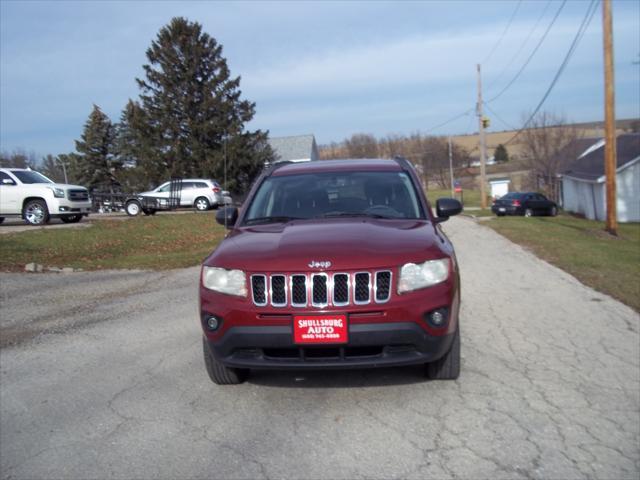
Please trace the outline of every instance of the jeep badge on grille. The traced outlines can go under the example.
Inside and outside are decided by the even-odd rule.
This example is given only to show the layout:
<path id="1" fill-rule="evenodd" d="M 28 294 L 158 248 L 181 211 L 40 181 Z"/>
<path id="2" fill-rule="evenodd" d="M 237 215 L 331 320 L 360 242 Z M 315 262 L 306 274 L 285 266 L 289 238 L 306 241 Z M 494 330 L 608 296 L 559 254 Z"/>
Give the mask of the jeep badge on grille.
<path id="1" fill-rule="evenodd" d="M 308 265 L 308 267 L 313 268 L 321 268 L 323 269 L 328 268 L 333 264 L 329 261 L 320 261 L 312 260 Z"/>

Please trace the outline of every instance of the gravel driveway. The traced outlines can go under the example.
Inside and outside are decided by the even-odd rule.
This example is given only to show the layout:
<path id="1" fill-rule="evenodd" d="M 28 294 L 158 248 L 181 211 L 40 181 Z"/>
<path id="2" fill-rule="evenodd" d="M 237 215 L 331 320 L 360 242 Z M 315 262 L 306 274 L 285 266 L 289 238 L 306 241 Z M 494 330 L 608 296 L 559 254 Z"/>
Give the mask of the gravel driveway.
<path id="1" fill-rule="evenodd" d="M 618 302 L 588 288 L 490 230 L 467 219 L 453 219 L 445 225 L 457 249 L 463 277 L 462 343 L 463 371 L 457 382 L 426 382 L 419 368 L 317 373 L 255 372 L 247 385 L 220 388 L 209 381 L 204 370 L 197 313 L 197 268 L 160 273 L 126 272 L 59 274 L 0 274 L 1 324 L 4 347 L 0 352 L 0 474 L 2 478 L 453 478 L 638 478 L 640 470 L 640 383 L 638 314 Z"/>

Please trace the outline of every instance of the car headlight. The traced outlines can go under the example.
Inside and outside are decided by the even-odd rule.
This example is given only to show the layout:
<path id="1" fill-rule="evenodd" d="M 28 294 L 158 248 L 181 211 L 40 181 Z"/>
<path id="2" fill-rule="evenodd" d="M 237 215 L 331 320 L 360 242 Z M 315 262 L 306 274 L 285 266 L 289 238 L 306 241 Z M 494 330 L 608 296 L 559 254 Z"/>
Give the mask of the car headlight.
<path id="1" fill-rule="evenodd" d="M 409 263 L 403 265 L 400 272 L 400 276 L 398 284 L 398 294 L 435 285 L 443 282 L 448 278 L 450 262 L 448 258 L 443 259 L 427 261 L 421 264 Z"/>
<path id="2" fill-rule="evenodd" d="M 53 191 L 55 199 L 56 198 L 64 198 L 65 194 L 64 189 L 56 187 L 51 187 L 49 188 Z"/>
<path id="3" fill-rule="evenodd" d="M 240 270 L 229 270 L 221 268 L 204 266 L 202 274 L 202 281 L 205 288 L 222 293 L 243 297 L 247 297 L 246 276 L 244 272 Z"/>

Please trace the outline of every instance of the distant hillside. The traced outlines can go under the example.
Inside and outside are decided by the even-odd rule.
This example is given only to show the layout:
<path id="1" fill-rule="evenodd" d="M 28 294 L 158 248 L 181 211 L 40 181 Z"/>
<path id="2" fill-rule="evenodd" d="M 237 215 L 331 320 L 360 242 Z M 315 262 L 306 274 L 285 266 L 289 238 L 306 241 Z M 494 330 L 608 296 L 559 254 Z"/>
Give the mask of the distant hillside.
<path id="1" fill-rule="evenodd" d="M 412 152 L 412 155 L 416 155 L 416 143 L 421 143 L 416 133 L 408 136 L 391 136 L 380 138 L 365 134 L 358 134 L 341 142 L 328 145 L 321 145 L 319 149 L 321 159 L 340 158 L 357 158 L 377 156 L 382 157 L 390 156 L 394 152 Z M 486 134 L 487 148 L 487 153 L 490 158 L 498 145 L 507 143 L 517 131 L 493 131 L 489 130 Z M 465 135 L 452 135 L 452 141 L 467 151 L 471 157 L 479 157 L 478 142 L 478 133 Z M 604 133 L 603 122 L 585 122 L 572 124 L 581 132 L 583 137 L 602 137 Z M 640 119 L 622 119 L 617 121 L 618 133 L 640 128 Z M 507 146 L 508 155 L 514 160 L 521 156 L 522 146 L 522 135 Z M 516 166 L 512 164 L 512 169 Z"/>

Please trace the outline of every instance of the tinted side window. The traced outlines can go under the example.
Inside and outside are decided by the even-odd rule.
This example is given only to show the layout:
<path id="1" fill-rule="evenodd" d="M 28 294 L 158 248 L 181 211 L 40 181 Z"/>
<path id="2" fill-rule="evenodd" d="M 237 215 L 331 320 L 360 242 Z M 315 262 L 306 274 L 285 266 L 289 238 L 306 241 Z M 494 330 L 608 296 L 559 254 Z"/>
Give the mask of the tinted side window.
<path id="1" fill-rule="evenodd" d="M 15 183 L 15 182 L 8 174 L 4 172 L 0 172 L 0 184 L 2 184 L 3 180 L 7 179 L 11 181 L 14 185 Z"/>
<path id="2" fill-rule="evenodd" d="M 204 188 L 208 188 L 208 185 L 204 182 L 194 182 L 195 184 L 195 188 L 201 189 Z"/>
<path id="3" fill-rule="evenodd" d="M 194 187 L 194 182 L 183 182 L 182 184 L 182 188 L 183 192 L 185 190 L 193 189 Z"/>

